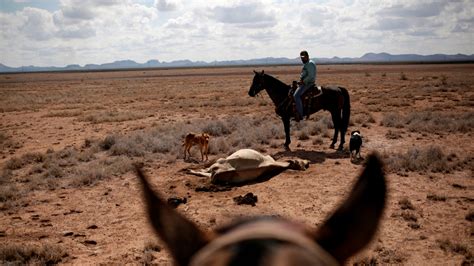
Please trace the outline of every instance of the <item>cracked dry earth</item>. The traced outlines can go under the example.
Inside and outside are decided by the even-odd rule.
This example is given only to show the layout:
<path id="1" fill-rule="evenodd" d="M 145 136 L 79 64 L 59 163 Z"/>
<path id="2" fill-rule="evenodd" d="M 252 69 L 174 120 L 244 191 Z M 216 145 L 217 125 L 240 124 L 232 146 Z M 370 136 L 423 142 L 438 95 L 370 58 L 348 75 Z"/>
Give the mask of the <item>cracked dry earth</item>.
<path id="1" fill-rule="evenodd" d="M 175 197 L 187 199 L 176 208 L 207 231 L 244 216 L 274 215 L 288 218 L 312 227 L 320 225 L 347 193 L 363 165 L 363 160 L 351 162 L 348 151 L 338 152 L 329 148 L 332 132 L 329 113 L 321 111 L 305 121 L 292 125 L 291 152 L 283 149 L 283 125 L 274 113 L 274 107 L 265 91 L 256 99 L 247 95 L 253 76 L 253 67 L 62 73 L 0 74 L 0 257 L 2 262 L 80 264 L 149 264 L 168 265 L 172 263 L 165 246 L 153 233 L 145 216 L 139 183 L 131 170 L 131 163 L 142 162 L 155 188 L 165 199 Z M 318 65 L 318 84 L 338 84 L 350 90 L 352 109 L 349 131 L 359 129 L 363 136 L 362 157 L 376 150 L 385 161 L 389 188 L 388 203 L 378 234 L 369 246 L 348 263 L 456 265 L 462 263 L 473 264 L 474 240 L 474 187 L 473 170 L 474 64 L 412 64 L 408 65 Z M 301 158 L 312 162 L 306 171 L 286 171 L 264 182 L 238 187 L 221 189 L 209 186 L 209 179 L 186 174 L 183 169 L 204 167 L 197 148 L 193 148 L 193 159 L 184 161 L 181 144 L 183 136 L 190 131 L 206 131 L 211 133 L 211 162 L 241 148 L 253 148 L 276 159 Z M 259 69 L 288 83 L 298 77 L 300 66 L 269 66 Z M 237 205 L 232 198 L 252 193 L 259 198 L 255 205 Z M 12 250 L 24 255 L 12 259 Z"/>

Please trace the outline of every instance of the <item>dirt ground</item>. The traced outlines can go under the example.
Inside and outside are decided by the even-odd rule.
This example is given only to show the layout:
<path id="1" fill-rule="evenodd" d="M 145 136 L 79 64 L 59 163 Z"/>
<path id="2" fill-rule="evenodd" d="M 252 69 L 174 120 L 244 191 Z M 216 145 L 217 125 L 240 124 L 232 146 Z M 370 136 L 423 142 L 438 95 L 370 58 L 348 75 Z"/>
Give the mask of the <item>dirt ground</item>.
<path id="1" fill-rule="evenodd" d="M 178 210 L 207 231 L 241 217 L 261 215 L 275 215 L 298 221 L 312 227 L 321 224 L 347 193 L 363 166 L 362 160 L 351 163 L 348 151 L 340 152 L 329 148 L 332 131 L 328 112 L 321 111 L 299 124 L 293 123 L 291 151 L 283 150 L 283 127 L 266 92 L 255 98 L 247 96 L 255 68 L 289 83 L 298 77 L 300 67 L 296 66 L 176 69 L 101 72 L 0 74 L 0 260 L 30 262 L 34 260 L 67 264 L 172 264 L 166 248 L 152 231 L 145 216 L 139 183 L 130 166 L 133 162 L 142 162 L 155 187 L 165 197 L 187 197 L 187 202 L 178 206 Z M 385 161 L 389 188 L 388 203 L 378 235 L 366 249 L 352 258 L 350 263 L 454 265 L 474 263 L 474 145 L 472 141 L 474 129 L 474 64 L 413 64 L 409 65 L 318 65 L 317 81 L 320 85 L 336 84 L 348 88 L 351 98 L 351 123 L 348 131 L 359 129 L 363 136 L 362 157 L 376 150 Z M 208 131 L 211 135 L 211 162 L 241 148 L 253 148 L 280 160 L 291 157 L 306 159 L 312 163 L 306 171 L 288 170 L 264 182 L 215 192 L 196 191 L 197 187 L 209 185 L 209 180 L 184 173 L 183 169 L 204 167 L 197 148 L 193 148 L 193 159 L 184 161 L 181 147 L 182 137 L 189 131 Z M 232 198 L 252 193 L 259 198 L 255 206 L 236 204 Z M 11 259 L 12 250 L 25 255 Z M 24 250 L 36 250 L 36 258 Z"/>

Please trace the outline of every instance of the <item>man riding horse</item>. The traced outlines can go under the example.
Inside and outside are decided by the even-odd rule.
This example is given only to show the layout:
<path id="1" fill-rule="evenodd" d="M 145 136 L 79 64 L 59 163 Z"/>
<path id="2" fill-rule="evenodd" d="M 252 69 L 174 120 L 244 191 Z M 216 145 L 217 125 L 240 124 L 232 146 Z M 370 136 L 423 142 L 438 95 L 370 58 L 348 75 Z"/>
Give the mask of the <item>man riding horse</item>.
<path id="1" fill-rule="evenodd" d="M 304 114 L 302 101 L 301 97 L 306 91 L 315 86 L 316 74 L 316 65 L 313 61 L 309 59 L 308 51 L 301 51 L 300 54 L 301 61 L 303 62 L 303 67 L 301 71 L 300 77 L 300 81 L 298 83 L 298 87 L 293 95 L 295 100 L 297 113 L 295 115 L 295 120 L 298 122 L 303 118 Z"/>

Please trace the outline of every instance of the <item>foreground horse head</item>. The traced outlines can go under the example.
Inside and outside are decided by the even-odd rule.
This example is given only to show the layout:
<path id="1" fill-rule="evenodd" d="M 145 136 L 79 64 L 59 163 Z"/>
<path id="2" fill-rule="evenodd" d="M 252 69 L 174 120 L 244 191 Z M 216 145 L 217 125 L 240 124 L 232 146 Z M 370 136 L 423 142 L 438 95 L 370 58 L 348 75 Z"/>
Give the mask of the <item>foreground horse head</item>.
<path id="1" fill-rule="evenodd" d="M 382 163 L 376 155 L 370 155 L 367 160 L 365 168 L 359 177 L 347 198 L 323 224 L 317 229 L 308 229 L 298 224 L 277 218 L 254 218 L 224 227 L 218 231 L 207 233 L 198 228 L 195 224 L 170 207 L 152 190 L 141 168 L 137 166 L 137 174 L 142 181 L 149 218 L 156 232 L 166 244 L 177 265 L 218 265 L 333 265 L 342 264 L 350 257 L 367 245 L 375 234 L 385 206 L 386 186 Z"/>

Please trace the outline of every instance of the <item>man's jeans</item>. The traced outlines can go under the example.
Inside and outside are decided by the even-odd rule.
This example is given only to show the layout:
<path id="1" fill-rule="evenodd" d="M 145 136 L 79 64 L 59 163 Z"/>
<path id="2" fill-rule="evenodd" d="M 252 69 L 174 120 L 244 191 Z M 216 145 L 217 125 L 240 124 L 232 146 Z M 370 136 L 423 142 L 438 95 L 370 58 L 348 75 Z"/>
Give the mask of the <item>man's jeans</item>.
<path id="1" fill-rule="evenodd" d="M 307 90 L 313 86 L 315 85 L 313 84 L 309 84 L 307 85 L 301 85 L 295 90 L 294 97 L 296 105 L 297 112 L 299 113 L 301 118 L 304 116 L 303 111 L 303 106 L 302 102 L 301 97 Z"/>

